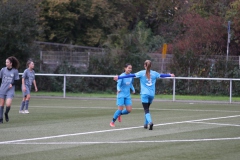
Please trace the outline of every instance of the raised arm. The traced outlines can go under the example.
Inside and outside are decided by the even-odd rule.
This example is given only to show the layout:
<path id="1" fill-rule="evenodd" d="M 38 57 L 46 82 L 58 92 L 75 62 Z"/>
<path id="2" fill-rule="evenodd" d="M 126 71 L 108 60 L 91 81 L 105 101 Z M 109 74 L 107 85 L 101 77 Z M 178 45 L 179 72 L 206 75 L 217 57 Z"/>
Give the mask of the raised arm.
<path id="1" fill-rule="evenodd" d="M 160 74 L 160 77 L 163 77 L 161 78 L 166 77 L 175 77 L 175 75 L 173 74 Z"/>
<path id="2" fill-rule="evenodd" d="M 119 79 L 127 78 L 132 77 L 136 77 L 136 75 L 134 74 L 127 74 L 129 75 L 121 76 L 115 76 L 114 79 L 116 81 Z"/>

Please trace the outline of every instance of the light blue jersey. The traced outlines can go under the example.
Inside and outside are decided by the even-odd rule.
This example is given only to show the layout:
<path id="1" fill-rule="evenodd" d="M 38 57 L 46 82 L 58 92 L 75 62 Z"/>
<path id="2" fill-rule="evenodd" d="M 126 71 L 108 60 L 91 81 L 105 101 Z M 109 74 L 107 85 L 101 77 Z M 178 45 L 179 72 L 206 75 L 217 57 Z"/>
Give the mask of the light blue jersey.
<path id="1" fill-rule="evenodd" d="M 133 84 L 134 78 L 130 78 L 132 77 L 128 78 L 120 79 L 117 81 L 117 91 L 121 91 L 117 94 L 117 98 L 131 98 L 130 88 L 134 93 L 135 91 Z M 128 74 L 125 73 L 123 73 L 119 76 L 124 76 Z"/>
<path id="2" fill-rule="evenodd" d="M 150 70 L 150 80 L 148 80 L 146 74 L 146 70 L 141 70 L 143 71 L 140 71 L 136 73 L 135 74 L 136 77 L 140 79 L 141 91 L 141 93 L 139 94 L 144 95 L 155 96 L 155 85 L 157 78 L 160 78 L 161 76 L 161 74 L 155 71 Z"/>
<path id="3" fill-rule="evenodd" d="M 150 70 L 150 79 L 147 78 L 146 74 L 146 70 L 142 70 L 134 74 L 122 75 L 118 76 L 118 80 L 133 77 L 135 77 L 140 79 L 141 93 L 140 91 L 141 96 L 141 100 L 144 110 L 145 113 L 144 118 L 144 128 L 147 129 L 149 125 L 149 130 L 152 130 L 153 128 L 153 123 L 151 117 L 151 115 L 149 109 L 152 102 L 154 98 L 155 94 L 155 85 L 157 78 L 166 77 L 171 77 L 171 74 L 161 74 L 155 71 Z M 113 117 L 116 119 L 117 116 Z M 120 114 L 115 114 L 118 115 Z M 111 127 L 111 122 L 110 125 Z"/>

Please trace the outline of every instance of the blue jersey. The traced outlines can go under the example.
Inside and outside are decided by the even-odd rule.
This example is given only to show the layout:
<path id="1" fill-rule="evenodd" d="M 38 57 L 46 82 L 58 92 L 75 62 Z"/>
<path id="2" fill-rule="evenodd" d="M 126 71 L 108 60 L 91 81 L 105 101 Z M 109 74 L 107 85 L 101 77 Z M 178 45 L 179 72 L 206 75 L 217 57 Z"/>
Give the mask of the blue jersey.
<path id="1" fill-rule="evenodd" d="M 117 82 L 117 91 L 121 91 L 117 94 L 117 98 L 122 98 L 122 97 L 126 98 L 130 98 L 131 97 L 130 90 L 131 89 L 134 93 L 135 91 L 135 90 L 133 86 L 133 82 L 134 78 L 130 77 L 130 78 L 119 79 Z M 119 76 L 124 76 L 128 74 L 125 73 L 123 73 Z"/>
<path id="2" fill-rule="evenodd" d="M 155 94 L 155 85 L 157 78 L 160 78 L 161 76 L 161 74 L 155 71 L 150 70 L 150 80 L 148 80 L 146 74 L 146 70 L 141 70 L 143 71 L 140 71 L 136 73 L 135 74 L 136 77 L 140 79 L 141 90 L 140 94 L 146 94 L 144 95 L 154 96 Z"/>

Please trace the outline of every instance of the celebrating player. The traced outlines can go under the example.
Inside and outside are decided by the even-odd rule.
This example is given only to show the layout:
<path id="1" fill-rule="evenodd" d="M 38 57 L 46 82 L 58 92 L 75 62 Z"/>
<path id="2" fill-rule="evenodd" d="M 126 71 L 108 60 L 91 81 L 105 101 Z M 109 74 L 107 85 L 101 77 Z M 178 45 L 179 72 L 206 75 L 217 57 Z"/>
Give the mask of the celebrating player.
<path id="1" fill-rule="evenodd" d="M 1 82 L 0 91 L 0 123 L 3 123 L 3 119 L 4 105 L 6 99 L 6 110 L 4 114 L 5 114 L 5 119 L 8 123 L 9 119 L 9 118 L 8 114 L 10 110 L 13 97 L 14 97 L 15 91 L 15 85 L 17 81 L 18 79 L 19 81 L 19 75 L 18 70 L 19 66 L 19 62 L 16 57 L 11 56 L 6 59 L 6 67 L 2 68 L 0 72 L 0 84 Z"/>
<path id="2" fill-rule="evenodd" d="M 155 71 L 151 70 L 151 62 L 150 60 L 146 60 L 144 63 L 144 66 L 145 70 L 142 70 L 134 74 L 130 74 L 123 76 L 118 76 L 114 77 L 114 81 L 115 80 L 126 78 L 135 77 L 140 79 L 141 90 L 140 95 L 141 93 L 141 100 L 145 114 L 144 119 L 145 119 L 144 126 L 145 130 L 146 128 L 147 130 L 149 125 L 149 130 L 153 130 L 153 124 L 151 116 L 149 109 L 152 102 L 154 98 L 155 94 L 155 85 L 157 78 L 166 77 L 173 77 L 176 75 L 172 74 L 161 74 Z"/>
<path id="3" fill-rule="evenodd" d="M 113 120 L 110 122 L 110 126 L 113 127 L 115 127 L 115 124 L 114 124 L 117 118 L 118 118 L 118 121 L 121 122 L 121 115 L 124 115 L 130 113 L 132 109 L 132 103 L 131 99 L 130 88 L 135 94 L 135 90 L 133 86 L 133 82 L 134 78 L 128 78 L 124 79 L 119 79 L 117 82 L 117 100 L 116 105 L 117 103 L 118 108 L 114 114 L 113 116 Z M 126 64 L 124 68 L 124 70 L 125 72 L 121 74 L 121 76 L 125 76 L 130 74 L 132 70 L 132 65 L 130 64 Z M 126 107 L 123 111 L 124 106 Z"/>
<path id="4" fill-rule="evenodd" d="M 35 73 L 33 69 L 34 69 L 34 62 L 32 60 L 28 60 L 26 64 L 27 68 L 26 70 L 25 68 L 22 78 L 22 90 L 23 98 L 20 108 L 19 113 L 27 113 L 28 115 L 29 111 L 28 112 L 30 97 L 31 88 L 32 84 L 34 85 L 36 93 L 38 90 L 36 83 L 35 77 Z"/>

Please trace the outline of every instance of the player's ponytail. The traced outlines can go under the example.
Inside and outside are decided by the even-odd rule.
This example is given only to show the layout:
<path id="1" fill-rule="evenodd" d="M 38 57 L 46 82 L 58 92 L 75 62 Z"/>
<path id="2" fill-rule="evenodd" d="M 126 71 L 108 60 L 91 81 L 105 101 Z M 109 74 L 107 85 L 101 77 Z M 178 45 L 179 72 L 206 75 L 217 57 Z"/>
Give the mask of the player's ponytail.
<path id="1" fill-rule="evenodd" d="M 151 65 L 151 61 L 150 60 L 146 60 L 144 63 L 144 65 L 146 69 L 146 76 L 149 81 L 150 79 L 150 73 Z"/>

